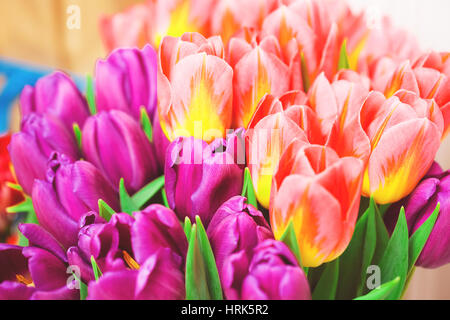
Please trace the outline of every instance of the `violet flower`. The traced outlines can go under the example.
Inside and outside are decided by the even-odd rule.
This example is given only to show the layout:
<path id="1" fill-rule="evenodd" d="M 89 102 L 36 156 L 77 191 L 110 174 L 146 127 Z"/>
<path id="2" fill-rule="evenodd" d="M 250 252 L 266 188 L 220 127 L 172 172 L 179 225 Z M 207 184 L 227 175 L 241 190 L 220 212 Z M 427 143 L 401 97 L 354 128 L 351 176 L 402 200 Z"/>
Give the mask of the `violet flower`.
<path id="1" fill-rule="evenodd" d="M 273 239 L 273 235 L 271 230 L 262 213 L 253 207 L 252 205 L 246 204 L 246 198 L 239 196 L 232 198 L 223 204 L 217 211 L 213 217 L 208 227 L 207 233 L 214 253 L 219 273 L 222 277 L 222 269 L 225 259 L 233 254 L 241 251 L 245 251 L 250 254 L 255 247 L 261 242 L 267 239 Z"/>
<path id="2" fill-rule="evenodd" d="M 52 236 L 40 227 L 36 225 L 21 225 L 20 230 L 30 241 L 30 246 L 25 248 L 4 244 L 0 244 L 0 259 L 2 262 L 0 265 L 0 300 L 75 300 L 80 298 L 80 291 L 75 287 L 74 278 L 71 283 L 71 274 L 68 270 L 68 266 L 67 259 L 61 246 Z"/>
<path id="3" fill-rule="evenodd" d="M 73 130 L 73 124 L 77 123 L 81 128 L 84 124 L 85 120 L 89 117 L 90 113 L 86 100 L 77 88 L 72 79 L 62 72 L 55 72 L 50 75 L 44 77 L 38 80 L 35 87 L 27 86 L 23 89 L 20 99 L 21 112 L 23 117 L 35 112 L 37 113 L 55 116 L 61 120 L 69 131 Z"/>
<path id="4" fill-rule="evenodd" d="M 232 255 L 225 260 L 222 284 L 227 299 L 232 300 L 307 300 L 311 299 L 311 295 L 309 285 L 306 277 L 303 271 L 299 266 L 294 256 L 285 244 L 281 242 L 273 240 L 266 240 L 257 246 L 253 251 L 251 257 L 244 251 Z"/>
<path id="5" fill-rule="evenodd" d="M 96 67 L 96 103 L 98 111 L 120 110 L 129 113 L 136 119 L 140 119 L 140 109 L 144 107 L 152 120 L 156 111 L 157 97 L 157 57 L 153 48 L 149 44 L 141 50 L 135 49 L 118 49 L 112 52 L 107 59 L 98 61 Z"/>
<path id="6" fill-rule="evenodd" d="M 94 164 L 108 179 L 113 186 L 118 190 L 120 179 L 124 177 L 126 189 L 130 193 L 135 193 L 158 176 L 158 166 L 152 145 L 136 120 L 126 113 L 119 111 L 111 111 L 109 112 L 103 112 L 87 120 L 82 133 L 82 145 L 84 154 L 87 160 Z"/>
<path id="7" fill-rule="evenodd" d="M 84 161 L 80 161 L 73 163 L 68 162 L 65 157 L 55 154 L 54 159 L 50 162 L 46 180 L 36 180 L 33 189 L 32 196 L 33 204 L 39 223 L 49 232 L 66 248 L 76 244 L 79 227 L 79 221 L 85 214 L 91 211 L 99 212 L 98 201 L 100 198 L 115 210 L 118 210 L 119 206 L 118 195 L 109 184 L 103 176 L 91 163 Z"/>
<path id="8" fill-rule="evenodd" d="M 18 181 L 26 193 L 30 195 L 32 190 L 33 184 L 35 179 L 44 179 L 47 171 L 47 163 L 51 155 L 55 152 L 63 153 L 68 161 L 76 161 L 79 157 L 78 147 L 74 135 L 67 130 L 61 121 L 49 115 L 40 115 L 33 113 L 23 119 L 21 132 L 13 135 L 8 149 L 11 157 L 11 161 L 14 166 Z"/>
<path id="9" fill-rule="evenodd" d="M 242 141 L 242 130 L 228 136 L 227 140 L 218 138 L 209 145 L 205 142 L 191 137 L 187 138 L 183 137 L 178 138 L 167 148 L 165 174 L 165 186 L 169 205 L 177 214 L 182 222 L 187 216 L 194 222 L 196 215 L 200 217 L 203 223 L 207 226 L 213 215 L 221 205 L 232 197 L 242 193 L 245 160 L 238 162 L 243 154 Z"/>
<path id="10" fill-rule="evenodd" d="M 440 212 L 435 225 L 423 250 L 416 263 L 417 266 L 428 268 L 437 268 L 450 263 L 450 238 L 449 234 L 450 226 L 450 171 L 444 172 L 436 162 L 434 164 L 427 175 L 411 194 L 405 199 L 391 206 L 386 213 L 384 220 L 389 231 L 393 233 L 401 207 L 404 206 L 410 235 L 411 237 L 432 214 L 440 202 Z"/>

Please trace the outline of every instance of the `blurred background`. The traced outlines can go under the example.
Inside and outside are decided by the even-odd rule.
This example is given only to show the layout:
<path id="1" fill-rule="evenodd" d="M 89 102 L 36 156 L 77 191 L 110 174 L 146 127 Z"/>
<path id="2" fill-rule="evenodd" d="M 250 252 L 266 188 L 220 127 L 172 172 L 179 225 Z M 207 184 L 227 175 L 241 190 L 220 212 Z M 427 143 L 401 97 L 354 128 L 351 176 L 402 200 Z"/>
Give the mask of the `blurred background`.
<path id="1" fill-rule="evenodd" d="M 92 73 L 96 59 L 106 56 L 106 52 L 99 35 L 98 21 L 102 15 L 118 12 L 133 4 L 144 1 L 134 0 L 0 0 L 0 132 L 10 129 L 18 130 L 18 118 L 17 107 L 7 108 L 8 104 L 17 105 L 17 94 L 25 83 L 33 83 L 40 76 L 55 69 L 61 69 L 72 74 L 79 79 L 81 84 L 86 73 Z M 448 16 L 450 9 L 450 0 L 348 0 L 356 9 L 368 8 L 374 15 L 388 14 L 393 17 L 396 24 L 409 30 L 418 37 L 423 48 L 450 52 L 450 20 Z M 405 297 L 407 299 L 450 299 L 450 266 L 435 270 L 418 269 Z M 438 160 L 444 169 L 450 169 L 450 138 L 443 144 L 438 156 Z M 81 20 L 80 28 L 67 28 L 68 19 L 77 11 L 72 11 L 74 5 L 78 6 Z"/>

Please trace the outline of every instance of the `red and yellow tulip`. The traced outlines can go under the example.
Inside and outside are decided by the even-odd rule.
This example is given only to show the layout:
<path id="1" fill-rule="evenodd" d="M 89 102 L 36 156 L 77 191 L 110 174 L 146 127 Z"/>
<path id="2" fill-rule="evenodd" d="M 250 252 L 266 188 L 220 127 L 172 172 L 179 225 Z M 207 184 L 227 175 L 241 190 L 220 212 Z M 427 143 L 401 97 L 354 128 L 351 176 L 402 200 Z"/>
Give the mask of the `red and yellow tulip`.
<path id="1" fill-rule="evenodd" d="M 363 195 L 373 197 L 379 204 L 389 204 L 400 200 L 408 195 L 416 186 L 426 173 L 432 164 L 439 147 L 443 131 L 443 121 L 442 114 L 433 101 L 426 101 L 419 98 L 410 92 L 400 92 L 396 96 L 386 99 L 383 94 L 376 92 L 371 93 L 364 103 L 360 115 L 362 127 L 370 140 L 371 150 L 370 158 L 364 176 Z"/>
<path id="2" fill-rule="evenodd" d="M 332 261 L 341 255 L 348 245 L 353 234 L 358 212 L 364 164 L 362 160 L 352 157 L 341 158 L 331 148 L 315 145 L 306 145 L 295 141 L 286 150 L 275 175 L 270 210 L 271 223 L 274 234 L 277 239 L 281 238 L 290 224 L 293 224 L 299 246 L 302 264 L 307 267 L 316 267 L 326 262 Z"/>

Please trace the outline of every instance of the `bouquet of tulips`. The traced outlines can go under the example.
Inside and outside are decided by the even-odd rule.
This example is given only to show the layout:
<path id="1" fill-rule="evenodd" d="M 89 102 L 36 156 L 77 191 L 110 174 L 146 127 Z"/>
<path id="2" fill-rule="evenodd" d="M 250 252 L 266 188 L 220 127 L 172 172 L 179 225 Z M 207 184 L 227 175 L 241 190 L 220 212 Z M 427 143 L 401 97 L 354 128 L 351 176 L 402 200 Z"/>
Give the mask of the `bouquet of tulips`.
<path id="1" fill-rule="evenodd" d="M 88 76 L 85 94 L 80 92 L 68 76 L 58 71 L 39 80 L 34 87 L 26 87 L 21 96 L 22 131 L 14 135 L 8 148 L 18 183 L 12 187 L 23 192 L 26 201 L 8 210 L 12 212 L 28 212 L 27 222 L 20 225 L 21 246 L 0 244 L 0 299 L 178 299 L 211 300 L 401 299 L 416 266 L 434 268 L 450 263 L 450 172 L 444 172 L 433 159 L 450 129 L 450 53 L 422 52 L 413 37 L 393 25 L 389 18 L 373 19 L 364 12 L 356 13 L 342 0 L 152 0 L 101 21 L 101 31 L 111 55 L 96 64 L 94 77 Z"/>

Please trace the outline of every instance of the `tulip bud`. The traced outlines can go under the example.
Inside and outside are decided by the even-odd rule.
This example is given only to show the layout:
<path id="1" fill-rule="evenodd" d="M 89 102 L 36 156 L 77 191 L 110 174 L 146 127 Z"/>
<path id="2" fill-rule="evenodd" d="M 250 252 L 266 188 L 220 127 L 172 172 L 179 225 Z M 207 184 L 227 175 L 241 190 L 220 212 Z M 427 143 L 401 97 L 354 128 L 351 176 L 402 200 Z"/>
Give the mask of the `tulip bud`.
<path id="1" fill-rule="evenodd" d="M 212 216 L 223 203 L 232 197 L 238 195 L 242 192 L 244 166 L 245 162 L 243 158 L 244 152 L 242 146 L 242 131 L 230 134 L 227 140 L 218 139 L 209 145 L 204 141 L 193 138 L 177 138 L 168 148 L 166 158 L 165 176 L 167 197 L 170 206 L 177 214 L 180 220 L 189 217 L 193 222 L 196 216 L 200 216 L 206 227 Z"/>
<path id="2" fill-rule="evenodd" d="M 132 228 L 132 237 L 133 249 L 137 263 L 144 263 L 147 258 L 162 248 L 169 248 L 175 253 L 185 260 L 187 252 L 188 245 L 186 236 L 178 219 L 173 211 L 157 204 L 150 206 L 144 210 L 134 214 L 136 220 Z"/>
<path id="3" fill-rule="evenodd" d="M 262 213 L 250 205 L 246 204 L 246 198 L 239 196 L 232 198 L 226 202 L 217 210 L 210 223 L 208 229 L 208 235 L 215 257 L 219 272 L 221 275 L 223 264 L 227 257 L 242 250 L 249 251 L 253 250 L 259 243 L 267 239 L 273 239 L 273 235 L 271 230 Z"/>
<path id="4" fill-rule="evenodd" d="M 152 119 L 155 113 L 157 101 L 157 58 L 154 50 L 149 44 L 141 50 L 135 49 L 119 49 L 115 51 L 105 60 L 101 60 L 97 62 L 96 71 L 96 103 L 98 111 L 120 110 L 132 115 L 134 118 L 139 119 L 141 113 L 140 109 L 144 107 Z"/>
<path id="5" fill-rule="evenodd" d="M 299 266 L 294 255 L 289 250 L 287 246 L 281 242 L 273 240 L 266 240 L 253 249 L 252 255 L 250 259 L 244 251 L 234 254 L 225 260 L 222 283 L 227 299 L 236 300 L 311 300 L 311 295 L 309 285 L 306 277 L 303 271 Z"/>
<path id="6" fill-rule="evenodd" d="M 86 100 L 77 88 L 73 81 L 65 74 L 61 72 L 55 72 L 52 74 L 44 77 L 37 81 L 35 87 L 30 86 L 26 86 L 22 92 L 20 99 L 21 111 L 23 117 L 35 112 L 41 114 L 52 115 L 60 119 L 66 126 L 68 130 L 72 131 L 73 124 L 76 123 L 81 127 L 83 126 L 85 121 L 90 115 L 88 106 Z"/>
<path id="7" fill-rule="evenodd" d="M 72 164 L 63 157 L 58 157 L 56 155 L 54 160 L 50 161 L 49 166 L 50 168 L 47 175 L 47 180 L 36 180 L 34 185 L 32 194 L 33 204 L 38 219 L 41 225 L 49 232 L 66 248 L 68 248 L 76 243 L 80 219 L 87 213 L 91 211 L 98 211 L 98 200 L 102 199 L 115 210 L 119 209 L 118 198 L 116 193 L 99 171 L 90 163 L 83 161 L 79 161 Z"/>
<path id="8" fill-rule="evenodd" d="M 120 178 L 124 178 L 127 191 L 133 194 L 157 177 L 158 169 L 158 165 L 154 151 L 148 139 L 137 121 L 127 114 L 121 111 L 111 111 L 109 112 L 103 112 L 89 119 L 86 123 L 83 129 L 82 140 L 83 151 L 86 159 L 95 165 L 108 179 L 115 188 L 119 187 Z"/>
<path id="9" fill-rule="evenodd" d="M 391 206 L 387 212 L 384 218 L 387 227 L 390 232 L 394 230 L 400 209 L 404 206 L 410 235 L 411 237 L 432 214 L 440 202 L 440 212 L 434 227 L 424 248 L 416 263 L 417 266 L 428 268 L 437 268 L 450 263 L 450 238 L 448 234 L 450 223 L 450 204 L 449 200 L 450 192 L 450 171 L 443 172 L 437 163 L 435 163 L 425 178 L 408 197 Z"/>
<path id="10" fill-rule="evenodd" d="M 27 194 L 31 194 L 33 183 L 35 179 L 45 179 L 49 157 L 55 152 L 58 152 L 65 155 L 65 158 L 71 161 L 75 161 L 80 157 L 74 135 L 69 133 L 61 122 L 57 119 L 50 116 L 39 115 L 34 112 L 23 119 L 21 132 L 13 135 L 9 149 L 11 160 L 14 166 L 18 181 L 21 185 Z"/>

